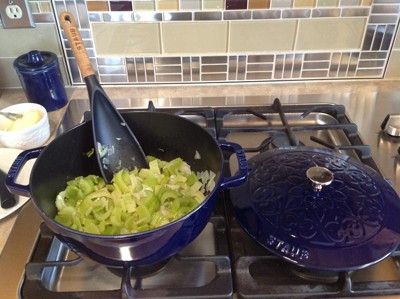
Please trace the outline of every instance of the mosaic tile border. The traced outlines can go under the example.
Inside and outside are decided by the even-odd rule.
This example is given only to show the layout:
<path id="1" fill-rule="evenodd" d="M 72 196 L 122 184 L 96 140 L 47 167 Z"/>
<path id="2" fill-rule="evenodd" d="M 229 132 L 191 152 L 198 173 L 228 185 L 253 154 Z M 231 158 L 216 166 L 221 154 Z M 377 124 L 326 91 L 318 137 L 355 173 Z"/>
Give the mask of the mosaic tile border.
<path id="1" fill-rule="evenodd" d="M 88 16 L 90 21 L 102 22 L 123 21 L 143 22 L 200 21 L 247 20 L 252 20 L 316 18 L 349 17 L 356 17 L 368 16 L 372 9 L 372 13 L 384 15 L 391 20 L 381 20 L 380 23 L 395 22 L 396 16 L 388 16 L 385 14 L 398 12 L 397 1 L 385 0 L 374 0 L 374 5 L 358 0 L 340 0 L 340 6 L 321 6 L 302 8 L 294 8 L 295 0 L 285 1 L 279 0 L 273 5 L 271 4 L 269 9 L 244 9 L 236 10 L 223 9 L 215 11 L 208 10 L 178 11 L 155 11 L 147 10 L 135 11 L 134 9 L 127 11 L 123 9 L 105 12 L 89 10 L 87 5 L 94 2 L 114 3 L 125 2 L 132 2 L 130 1 L 119 1 L 57 0 L 53 0 L 55 6 L 62 7 L 66 9 L 79 12 L 79 15 L 83 17 Z M 51 23 L 55 22 L 51 0 L 29 0 L 30 7 L 35 23 Z"/>
<path id="2" fill-rule="evenodd" d="M 102 84 L 119 84 L 124 85 L 164 83 L 189 83 L 267 81 L 374 78 L 383 78 L 399 20 L 400 0 L 374 0 L 368 5 L 361 1 L 340 1 L 341 7 L 292 9 L 293 1 L 284 1 L 289 9 L 277 9 L 271 4 L 271 9 L 223 11 L 198 11 L 186 12 L 162 11 L 140 12 L 88 12 L 85 0 L 52 0 L 57 14 L 66 9 L 74 14 L 79 21 L 83 38 L 93 65 Z M 337 17 L 345 18 L 355 16 L 369 16 L 367 28 L 362 47 L 359 51 L 344 52 L 340 51 L 314 53 L 300 52 L 290 52 L 282 54 L 273 54 L 263 53 L 251 55 L 228 55 L 199 55 L 168 57 L 145 56 L 127 57 L 96 57 L 90 26 L 90 22 L 163 22 L 176 21 L 189 22 L 207 20 L 233 20 L 322 18 Z M 67 60 L 73 84 L 84 84 L 66 38 L 62 36 Z"/>
<path id="3" fill-rule="evenodd" d="M 382 77 L 388 53 L 372 51 L 368 53 L 358 52 L 339 52 L 306 54 L 294 53 L 274 55 L 241 55 L 219 56 L 198 56 L 154 57 L 103 58 L 93 59 L 92 63 L 99 75 L 101 82 L 105 84 L 159 83 L 180 83 L 222 82 L 287 80 L 314 79 L 337 79 Z M 83 83 L 78 72 L 73 72 L 75 82 Z M 74 65 L 74 59 L 69 62 Z"/>
<path id="4" fill-rule="evenodd" d="M 243 20 L 299 19 L 345 17 L 357 17 L 368 16 L 370 12 L 370 8 L 333 8 L 319 9 L 281 9 L 245 11 L 227 11 L 223 12 L 219 11 L 182 12 L 96 12 L 88 12 L 90 22 L 127 22 L 131 21 L 136 22 L 173 22 L 182 21 L 186 22 L 195 21 L 220 21 Z"/>

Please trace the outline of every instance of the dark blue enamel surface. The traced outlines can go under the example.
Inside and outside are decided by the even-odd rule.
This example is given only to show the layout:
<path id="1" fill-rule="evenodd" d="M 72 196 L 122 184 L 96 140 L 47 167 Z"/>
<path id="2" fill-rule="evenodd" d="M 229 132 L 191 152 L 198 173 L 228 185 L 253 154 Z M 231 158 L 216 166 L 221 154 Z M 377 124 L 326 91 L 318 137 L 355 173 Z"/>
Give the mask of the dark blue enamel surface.
<path id="1" fill-rule="evenodd" d="M 365 267 L 379 261 L 391 253 L 399 243 L 400 221 L 400 201 L 395 191 L 382 176 L 370 168 L 351 158 L 331 151 L 306 147 L 276 149 L 262 153 L 249 160 L 249 175 L 247 184 L 231 191 L 232 202 L 237 219 L 246 232 L 267 249 L 298 265 L 308 267 L 327 270 L 350 270 Z M 330 185 L 323 187 L 320 192 L 314 191 L 312 183 L 306 176 L 307 169 L 316 165 L 327 168 L 334 173 L 334 180 Z"/>
<path id="2" fill-rule="evenodd" d="M 199 207 L 180 219 L 172 223 L 153 230 L 135 234 L 116 236 L 103 236 L 84 233 L 63 226 L 52 220 L 56 213 L 55 200 L 57 193 L 64 189 L 67 181 L 81 175 L 95 174 L 99 175 L 100 171 L 95 156 L 88 157 L 84 154 L 93 148 L 92 126 L 90 122 L 79 125 L 55 139 L 45 148 L 40 153 L 32 169 L 29 186 L 21 186 L 13 182 L 7 186 L 13 192 L 27 192 L 26 188 L 29 187 L 29 193 L 35 206 L 49 228 L 65 243 L 74 251 L 80 255 L 85 256 L 106 265 L 118 267 L 125 266 L 150 265 L 167 259 L 181 250 L 199 235 L 206 225 L 211 215 L 220 191 L 243 184 L 247 176 L 247 162 L 240 146 L 232 143 L 218 143 L 206 130 L 186 119 L 178 116 L 154 112 L 136 112 L 123 117 L 134 132 L 146 154 L 166 160 L 181 157 L 196 171 L 210 170 L 216 173 L 216 186 Z M 236 155 L 241 169 L 238 174 L 232 177 L 223 177 L 223 157 L 221 148 L 225 151 Z M 38 156 L 37 150 L 33 154 L 26 150 L 24 157 Z M 16 165 L 12 176 L 16 177 L 21 165 Z M 196 150 L 200 153 L 201 159 L 195 159 Z M 29 158 L 20 159 L 21 164 Z"/>

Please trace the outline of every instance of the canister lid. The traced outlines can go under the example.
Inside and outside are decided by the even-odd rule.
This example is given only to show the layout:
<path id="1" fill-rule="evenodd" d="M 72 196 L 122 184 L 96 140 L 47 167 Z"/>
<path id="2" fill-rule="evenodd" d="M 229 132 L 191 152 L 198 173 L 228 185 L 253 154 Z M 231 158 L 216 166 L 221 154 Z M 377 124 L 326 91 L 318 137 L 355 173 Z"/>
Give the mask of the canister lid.
<path id="1" fill-rule="evenodd" d="M 20 72 L 38 72 L 44 71 L 53 67 L 57 65 L 57 57 L 54 53 L 46 51 L 41 51 L 33 50 L 16 58 L 13 65 L 16 70 Z"/>

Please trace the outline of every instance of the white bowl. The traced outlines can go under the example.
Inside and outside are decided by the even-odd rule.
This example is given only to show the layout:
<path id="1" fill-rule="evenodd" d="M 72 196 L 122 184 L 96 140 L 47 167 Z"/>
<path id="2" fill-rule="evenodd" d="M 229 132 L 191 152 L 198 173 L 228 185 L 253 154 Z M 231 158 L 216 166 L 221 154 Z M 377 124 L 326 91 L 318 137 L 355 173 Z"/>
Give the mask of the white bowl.
<path id="1" fill-rule="evenodd" d="M 29 127 L 23 129 L 12 131 L 7 131 L 6 128 L 10 125 L 10 120 L 4 116 L 0 114 L 0 144 L 4 147 L 14 148 L 19 149 L 28 149 L 37 147 L 41 146 L 49 139 L 50 135 L 50 128 L 48 116 L 46 109 L 42 106 L 38 104 L 32 103 L 22 103 L 20 104 L 12 105 L 0 111 L 6 112 L 19 113 L 23 113 L 30 110 L 35 110 L 39 111 L 42 117 L 38 122 Z"/>

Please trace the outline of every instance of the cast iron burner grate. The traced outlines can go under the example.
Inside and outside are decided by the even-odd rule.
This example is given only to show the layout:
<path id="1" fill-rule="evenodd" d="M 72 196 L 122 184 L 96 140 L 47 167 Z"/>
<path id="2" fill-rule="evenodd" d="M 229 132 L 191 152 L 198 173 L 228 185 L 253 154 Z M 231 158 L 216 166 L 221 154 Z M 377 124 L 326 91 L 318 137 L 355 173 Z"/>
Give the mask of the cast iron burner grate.
<path id="1" fill-rule="evenodd" d="M 230 231 L 231 247 L 233 251 L 232 262 L 233 260 L 234 284 L 239 298 L 322 298 L 334 298 L 391 295 L 398 295 L 400 291 L 400 250 L 398 249 L 389 257 L 375 265 L 360 270 L 348 272 L 314 271 L 300 268 L 267 251 L 244 233 L 234 219 L 230 224 Z"/>
<path id="2" fill-rule="evenodd" d="M 150 101 L 148 107 L 143 109 L 126 109 L 120 110 L 122 117 L 124 113 L 139 112 L 143 111 L 154 112 L 161 112 L 175 115 L 183 117 L 188 119 L 202 127 L 207 131 L 215 138 L 216 138 L 214 111 L 213 109 L 208 107 L 196 108 L 163 108 L 159 109 L 154 106 L 153 102 Z M 91 120 L 91 111 L 85 111 L 83 116 L 83 120 L 86 121 Z"/>
<path id="3" fill-rule="evenodd" d="M 220 216 L 212 216 L 205 230 L 208 236 L 198 236 L 198 242 L 204 242 L 204 238 L 209 239 L 209 234 L 213 235 L 215 242 L 214 246 L 207 244 L 211 247 L 215 247 L 215 252 L 202 255 L 192 255 L 193 250 L 185 249 L 179 254 L 171 258 L 162 269 L 157 269 L 153 276 L 149 272 L 143 277 L 135 277 L 135 268 L 123 269 L 118 273 L 94 262 L 82 259 L 71 253 L 53 234 L 44 223 L 41 224 L 39 240 L 31 261 L 26 265 L 24 282 L 22 286 L 22 298 L 29 298 L 105 298 L 109 299 L 120 298 L 231 298 L 233 291 L 230 261 L 227 246 L 225 222 L 224 218 Z M 91 290 L 90 279 L 95 280 L 95 286 Z"/>
<path id="4" fill-rule="evenodd" d="M 259 106 L 250 108 L 234 107 L 216 109 L 216 129 L 219 140 L 227 140 L 229 135 L 236 133 L 246 133 L 267 132 L 271 134 L 258 145 L 251 148 L 243 146 L 246 152 L 258 152 L 278 147 L 289 146 L 305 145 L 325 147 L 335 150 L 344 151 L 355 151 L 359 160 L 377 170 L 378 167 L 372 158 L 370 146 L 364 145 L 358 134 L 358 128 L 356 124 L 350 122 L 345 113 L 345 107 L 341 105 L 330 104 L 308 105 L 289 105 L 281 106 L 279 99 L 275 99 L 273 105 L 261 107 Z M 296 135 L 307 132 L 309 140 L 303 141 Z M 318 138 L 320 131 L 328 132 L 324 138 Z M 339 134 L 338 137 L 327 136 L 334 133 Z M 327 121 L 322 118 L 329 118 L 335 121 Z M 344 139 L 348 144 L 339 144 Z M 340 135 L 345 134 L 344 138 Z M 253 124 L 244 124 L 247 122 Z"/>

